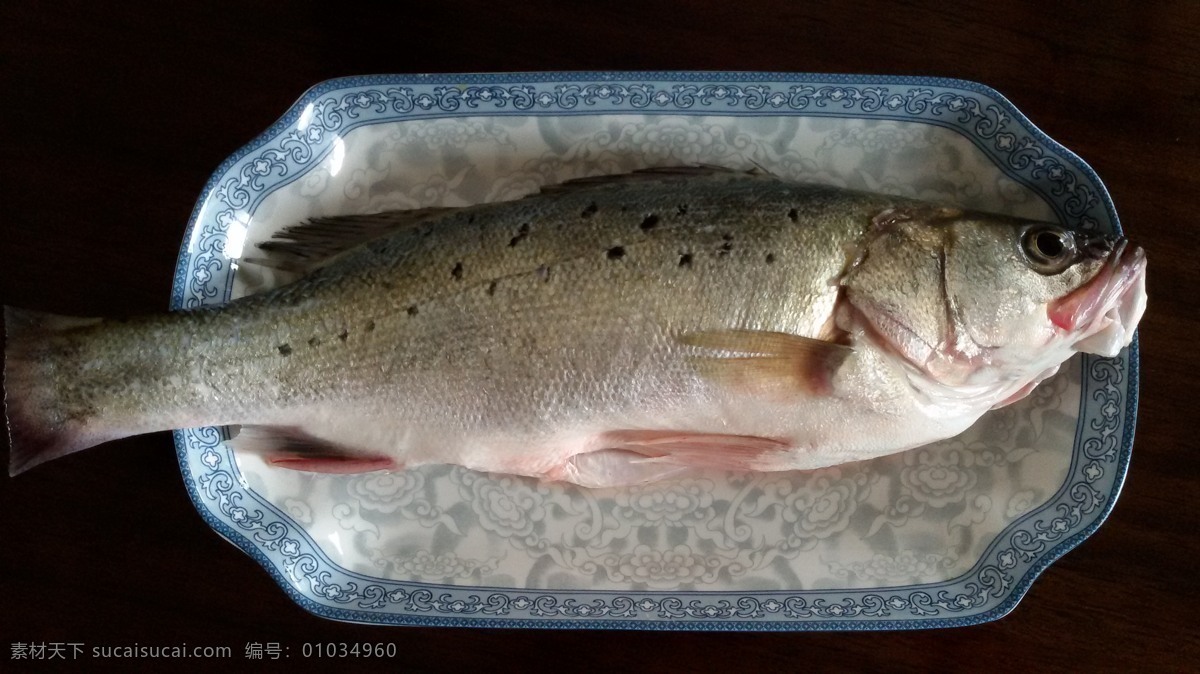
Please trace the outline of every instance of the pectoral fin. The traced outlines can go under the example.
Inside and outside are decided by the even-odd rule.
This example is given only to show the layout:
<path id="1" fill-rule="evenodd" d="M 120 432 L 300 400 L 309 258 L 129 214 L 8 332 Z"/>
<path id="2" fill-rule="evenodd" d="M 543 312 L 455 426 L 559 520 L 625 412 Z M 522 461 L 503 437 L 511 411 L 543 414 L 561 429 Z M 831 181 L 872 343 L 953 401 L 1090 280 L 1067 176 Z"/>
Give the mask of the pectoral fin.
<path id="1" fill-rule="evenodd" d="M 256 426 L 243 426 L 235 437 L 228 442 L 236 451 L 260 454 L 271 466 L 297 471 L 336 474 L 348 474 L 403 468 L 395 460 L 387 456 L 340 445 L 305 433 L 299 429 L 288 427 Z"/>
<path id="2" fill-rule="evenodd" d="M 702 375 L 738 390 L 778 397 L 798 393 L 825 395 L 832 393 L 832 381 L 839 367 L 852 352 L 851 347 L 834 342 L 778 332 L 733 329 L 686 333 L 677 338 L 681 343 L 714 353 L 694 356 L 692 361 Z"/>

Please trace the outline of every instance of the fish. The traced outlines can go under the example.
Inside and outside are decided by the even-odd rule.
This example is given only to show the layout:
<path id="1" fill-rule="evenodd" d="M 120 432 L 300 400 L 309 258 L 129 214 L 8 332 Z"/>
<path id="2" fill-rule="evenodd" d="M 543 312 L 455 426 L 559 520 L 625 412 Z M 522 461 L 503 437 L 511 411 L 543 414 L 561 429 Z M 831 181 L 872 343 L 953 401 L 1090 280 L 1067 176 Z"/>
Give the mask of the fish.
<path id="1" fill-rule="evenodd" d="M 214 307 L 122 319 L 72 318 L 6 307 L 5 399 L 12 475 L 54 458 L 130 435 L 177 428 L 229 426 L 235 451 L 259 454 L 274 468 L 336 474 L 402 470 L 437 463 L 604 489 L 670 479 L 701 470 L 782 471 L 814 469 L 896 453 L 959 434 L 988 411 L 1022 399 L 1077 352 L 1113 356 L 1130 343 L 1146 305 L 1146 254 L 1120 237 L 950 205 L 789 181 L 759 170 L 746 172 L 703 167 L 668 167 L 574 180 L 507 202 L 316 218 L 286 229 L 245 260 L 301 274 L 293 283 Z"/>

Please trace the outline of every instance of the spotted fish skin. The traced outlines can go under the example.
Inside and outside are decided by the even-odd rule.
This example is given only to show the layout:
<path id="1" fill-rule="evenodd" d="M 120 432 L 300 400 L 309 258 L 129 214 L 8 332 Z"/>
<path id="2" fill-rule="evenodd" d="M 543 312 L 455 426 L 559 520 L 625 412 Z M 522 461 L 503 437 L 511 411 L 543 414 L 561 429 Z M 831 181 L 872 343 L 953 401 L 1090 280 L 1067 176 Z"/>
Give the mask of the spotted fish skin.
<path id="1" fill-rule="evenodd" d="M 972 237 L 978 227 L 1013 230 L 1011 219 L 985 220 L 911 200 L 721 171 L 679 170 L 583 181 L 509 203 L 325 219 L 294 229 L 271 247 L 277 258 L 301 267 L 316 259 L 330 258 L 292 284 L 216 308 L 115 322 L 66 319 L 9 310 L 7 383 L 13 471 L 109 439 L 162 429 L 209 425 L 243 425 L 242 450 L 263 452 L 283 466 L 340 472 L 444 463 L 599 486 L 660 479 L 694 467 L 766 470 L 812 468 L 896 451 L 958 433 L 996 401 L 989 398 L 948 414 L 937 407 L 943 381 L 897 346 L 876 315 L 899 316 L 914 334 L 946 328 L 945 263 L 939 280 L 923 271 L 929 246 L 948 245 L 949 220 L 962 225 L 953 238 Z M 1098 262 L 1082 260 L 1060 284 L 1025 304 L 1037 305 L 1073 290 L 1097 274 Z M 988 278 L 1025 273 L 1011 260 L 990 260 L 979 258 Z M 895 232 L 907 227 L 938 233 L 933 243 Z M 901 267 L 876 274 L 870 255 Z M 861 296 L 866 310 L 855 311 L 849 296 Z M 913 385 L 914 370 L 930 386 Z"/>

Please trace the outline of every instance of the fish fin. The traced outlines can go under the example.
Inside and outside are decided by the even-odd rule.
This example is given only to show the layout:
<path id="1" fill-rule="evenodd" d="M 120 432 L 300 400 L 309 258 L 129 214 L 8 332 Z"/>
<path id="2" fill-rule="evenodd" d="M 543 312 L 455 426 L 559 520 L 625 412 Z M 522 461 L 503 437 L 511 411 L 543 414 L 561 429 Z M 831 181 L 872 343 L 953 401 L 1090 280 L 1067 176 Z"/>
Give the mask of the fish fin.
<path id="1" fill-rule="evenodd" d="M 432 207 L 418 209 L 389 211 L 378 213 L 313 218 L 303 223 L 285 228 L 257 246 L 267 257 L 246 256 L 243 261 L 293 272 L 306 273 L 328 264 L 339 256 L 368 242 L 388 235 L 400 230 L 417 226 L 430 219 L 463 209 L 451 207 Z"/>
<path id="2" fill-rule="evenodd" d="M 275 467 L 304 472 L 331 474 L 356 474 L 384 470 L 395 470 L 400 468 L 392 458 L 380 456 L 374 457 L 331 457 L 323 456 L 301 457 L 282 455 L 268 457 L 268 463 Z"/>
<path id="3" fill-rule="evenodd" d="M 689 466 L 647 461 L 643 454 L 621 449 L 606 449 L 574 455 L 558 469 L 545 477 L 550 479 L 570 482 L 588 488 L 601 488 L 629 486 L 683 477 L 698 470 Z"/>
<path id="4" fill-rule="evenodd" d="M 803 393 L 825 395 L 832 393 L 832 380 L 838 369 L 853 350 L 847 345 L 780 332 L 729 329 L 685 333 L 677 338 L 680 343 L 709 351 L 724 352 L 720 355 L 697 355 L 691 360 L 702 375 L 736 389 L 775 396 Z"/>
<path id="5" fill-rule="evenodd" d="M 340 445 L 330 441 L 310 435 L 294 427 L 264 426 L 242 426 L 228 444 L 237 451 L 259 454 L 272 466 L 298 471 L 337 474 L 361 473 L 382 470 L 390 470 L 403 468 L 395 460 L 385 455 L 368 452 Z"/>
<path id="6" fill-rule="evenodd" d="M 993 405 L 990 409 L 995 410 L 1003 408 L 1020 401 L 1027 397 L 1037 385 L 1037 382 L 1030 382 L 1003 400 Z"/>
<path id="7" fill-rule="evenodd" d="M 605 186 L 614 186 L 655 182 L 684 178 L 722 178 L 732 180 L 774 176 L 758 166 L 748 170 L 734 169 L 712 165 L 680 165 L 674 166 L 650 167 L 619 174 L 608 174 L 575 178 L 544 186 L 539 190 L 538 194 L 558 194 Z"/>
<path id="8" fill-rule="evenodd" d="M 1000 402 L 991 407 L 993 410 L 1002 408 L 1017 402 L 1027 397 L 1040 383 L 1053 376 L 1059 371 L 1061 365 L 1055 365 L 1039 374 L 1015 392 Z"/>
<path id="9" fill-rule="evenodd" d="M 4 310 L 5 337 L 4 397 L 9 446 L 9 475 L 14 476 L 44 462 L 123 436 L 119 433 L 108 433 L 88 429 L 86 425 L 63 412 L 58 383 L 54 373 L 62 347 L 55 336 L 99 323 L 100 318 L 75 318 L 24 310 L 6 306 Z"/>
<path id="10" fill-rule="evenodd" d="M 303 223 L 282 229 L 270 239 L 256 245 L 266 256 L 244 256 L 241 261 L 291 272 L 304 274 L 327 265 L 339 256 L 368 242 L 456 211 L 464 211 L 485 205 L 462 207 L 433 207 L 362 214 L 313 218 Z M 693 165 L 646 168 L 627 173 L 577 178 L 542 187 L 539 191 L 526 197 L 571 192 L 579 189 L 686 177 L 723 176 L 729 179 L 761 177 L 768 174 L 760 167 L 745 171 L 707 165 Z"/>
<path id="11" fill-rule="evenodd" d="M 601 442 L 607 449 L 633 452 L 642 455 L 638 462 L 650 464 L 669 464 L 700 468 L 710 468 L 726 470 L 752 470 L 763 461 L 790 451 L 792 444 L 784 440 L 755 436 L 665 430 L 623 430 L 605 433 Z"/>
<path id="12" fill-rule="evenodd" d="M 714 469 L 730 471 L 748 471 L 758 469 L 764 462 L 774 463 L 791 449 L 791 444 L 782 440 L 753 436 L 718 434 L 669 430 L 623 430 L 604 433 L 598 440 L 601 449 L 574 455 L 560 466 L 545 475 L 548 479 L 565 481 L 591 488 L 619 487 L 685 477 L 703 469 Z"/>

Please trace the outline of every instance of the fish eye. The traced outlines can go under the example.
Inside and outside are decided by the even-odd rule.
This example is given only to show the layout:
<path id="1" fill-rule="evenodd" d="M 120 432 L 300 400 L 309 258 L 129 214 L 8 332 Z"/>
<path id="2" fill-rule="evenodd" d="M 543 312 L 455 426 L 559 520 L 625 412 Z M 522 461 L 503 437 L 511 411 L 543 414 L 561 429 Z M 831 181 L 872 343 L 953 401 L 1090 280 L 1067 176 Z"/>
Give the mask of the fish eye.
<path id="1" fill-rule="evenodd" d="M 1021 250 L 1028 265 L 1034 270 L 1042 274 L 1051 275 L 1060 273 L 1066 269 L 1075 261 L 1077 252 L 1074 236 L 1071 232 L 1060 227 L 1048 225 L 1036 225 L 1027 229 L 1021 239 Z"/>

